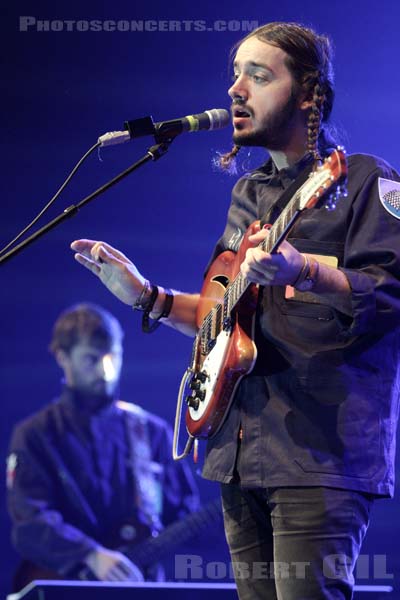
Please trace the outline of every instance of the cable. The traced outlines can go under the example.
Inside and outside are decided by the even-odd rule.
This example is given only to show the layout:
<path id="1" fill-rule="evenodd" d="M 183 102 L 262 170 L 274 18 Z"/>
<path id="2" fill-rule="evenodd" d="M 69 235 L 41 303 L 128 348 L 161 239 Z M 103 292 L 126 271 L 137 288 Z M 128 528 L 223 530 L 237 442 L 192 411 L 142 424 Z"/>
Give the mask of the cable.
<path id="1" fill-rule="evenodd" d="M 0 250 L 0 256 L 9 248 L 14 244 L 27 232 L 32 228 L 43 215 L 48 210 L 58 197 L 65 188 L 80 167 L 83 163 L 95 149 L 102 145 L 100 142 L 96 142 L 83 156 L 78 162 L 73 169 L 59 189 L 51 199 L 35 218 L 13 239 L 6 246 Z"/>

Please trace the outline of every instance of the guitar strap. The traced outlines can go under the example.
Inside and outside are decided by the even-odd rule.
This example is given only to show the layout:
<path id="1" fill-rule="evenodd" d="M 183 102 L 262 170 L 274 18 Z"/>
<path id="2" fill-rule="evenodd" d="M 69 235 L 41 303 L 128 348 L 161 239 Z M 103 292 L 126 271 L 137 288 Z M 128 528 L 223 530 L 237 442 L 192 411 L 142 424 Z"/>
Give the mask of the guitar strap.
<path id="1" fill-rule="evenodd" d="M 280 195 L 274 204 L 269 209 L 261 220 L 260 224 L 261 228 L 266 224 L 273 224 L 276 219 L 278 218 L 282 211 L 292 198 L 300 187 L 305 183 L 313 169 L 314 165 L 314 161 L 311 161 L 311 163 L 306 165 L 304 169 L 300 172 L 296 178 Z"/>
<path id="2" fill-rule="evenodd" d="M 130 457 L 130 461 L 135 487 L 135 500 L 141 520 L 153 530 L 159 531 L 162 527 L 161 523 L 162 501 L 162 487 L 160 473 L 158 479 L 156 476 L 156 464 L 152 459 L 151 448 L 149 436 L 148 421 L 144 412 L 137 405 L 129 405 L 129 409 L 125 413 L 125 419 L 129 445 Z"/>

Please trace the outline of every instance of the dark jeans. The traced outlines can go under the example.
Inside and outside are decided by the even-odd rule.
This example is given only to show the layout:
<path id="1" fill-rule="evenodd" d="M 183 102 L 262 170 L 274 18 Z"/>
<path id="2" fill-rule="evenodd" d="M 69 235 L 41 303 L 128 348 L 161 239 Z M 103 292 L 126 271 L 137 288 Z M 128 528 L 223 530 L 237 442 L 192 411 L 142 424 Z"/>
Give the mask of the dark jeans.
<path id="1" fill-rule="evenodd" d="M 226 536 L 230 548 L 232 563 L 240 600 L 351 600 L 354 582 L 353 571 L 368 525 L 372 499 L 367 495 L 353 491 L 321 487 L 297 488 L 246 489 L 234 484 L 222 484 L 222 501 Z"/>

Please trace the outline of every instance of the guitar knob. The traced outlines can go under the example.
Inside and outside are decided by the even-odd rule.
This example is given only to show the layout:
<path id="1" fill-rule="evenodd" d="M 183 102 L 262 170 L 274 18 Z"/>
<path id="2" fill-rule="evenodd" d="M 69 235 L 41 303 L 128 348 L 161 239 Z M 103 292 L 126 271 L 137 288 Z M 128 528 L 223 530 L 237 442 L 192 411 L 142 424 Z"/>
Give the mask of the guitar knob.
<path id="1" fill-rule="evenodd" d="M 204 401 L 206 395 L 206 391 L 204 390 L 200 391 L 198 391 L 196 395 L 196 398 L 200 400 L 200 401 Z"/>
<path id="2" fill-rule="evenodd" d="M 197 378 L 201 383 L 205 383 L 206 379 L 207 381 L 208 376 L 206 372 L 207 371 L 203 371 L 197 374 Z"/>
<path id="3" fill-rule="evenodd" d="M 200 390 L 201 386 L 201 382 L 197 380 L 199 378 L 194 378 L 191 382 L 189 387 L 193 390 L 196 391 Z"/>
<path id="4" fill-rule="evenodd" d="M 195 409 L 193 410 L 197 410 L 199 407 L 200 402 L 198 398 L 193 396 L 187 396 L 185 401 L 189 407 Z"/>

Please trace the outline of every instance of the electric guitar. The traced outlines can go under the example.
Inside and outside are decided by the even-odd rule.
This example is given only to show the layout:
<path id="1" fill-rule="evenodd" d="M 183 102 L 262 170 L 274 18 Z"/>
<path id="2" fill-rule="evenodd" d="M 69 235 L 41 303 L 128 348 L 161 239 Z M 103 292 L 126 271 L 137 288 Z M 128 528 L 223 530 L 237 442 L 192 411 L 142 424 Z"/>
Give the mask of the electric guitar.
<path id="1" fill-rule="evenodd" d="M 106 545 L 112 548 L 116 547 L 123 553 L 144 572 L 150 567 L 168 555 L 177 547 L 192 539 L 206 530 L 208 526 L 222 523 L 222 513 L 221 502 L 218 497 L 197 511 L 185 516 L 181 519 L 172 523 L 159 532 L 155 537 L 150 532 L 150 528 L 140 523 L 135 521 L 138 541 L 120 546 L 119 536 L 112 534 Z M 39 566 L 28 560 L 23 560 L 19 566 L 14 576 L 13 583 L 13 590 L 18 591 L 35 579 L 48 579 L 52 580 L 61 579 L 84 580 L 97 580 L 89 568 L 81 565 L 62 577 L 55 572 Z M 131 522 L 125 525 L 131 526 Z"/>
<path id="2" fill-rule="evenodd" d="M 235 391 L 241 379 L 252 370 L 258 354 L 253 339 L 255 314 L 258 295 L 258 285 L 249 282 L 239 271 L 248 248 L 253 246 L 249 241 L 249 236 L 259 230 L 259 220 L 250 226 L 245 234 L 237 254 L 231 251 L 226 251 L 219 255 L 211 265 L 202 289 L 196 316 L 197 333 L 193 347 L 191 363 L 183 376 L 179 393 L 175 426 L 173 456 L 177 460 L 187 455 L 195 438 L 209 438 L 216 434 L 222 425 L 231 405 Z M 319 205 L 329 197 L 326 208 L 333 209 L 337 200 L 346 194 L 344 186 L 347 174 L 347 164 L 344 150 L 338 147 L 309 177 L 289 201 L 269 230 L 269 234 L 259 246 L 268 253 L 275 253 L 303 211 Z M 183 397 L 189 407 L 186 412 L 186 426 L 189 436 L 184 452 L 180 455 L 177 449 Z"/>

